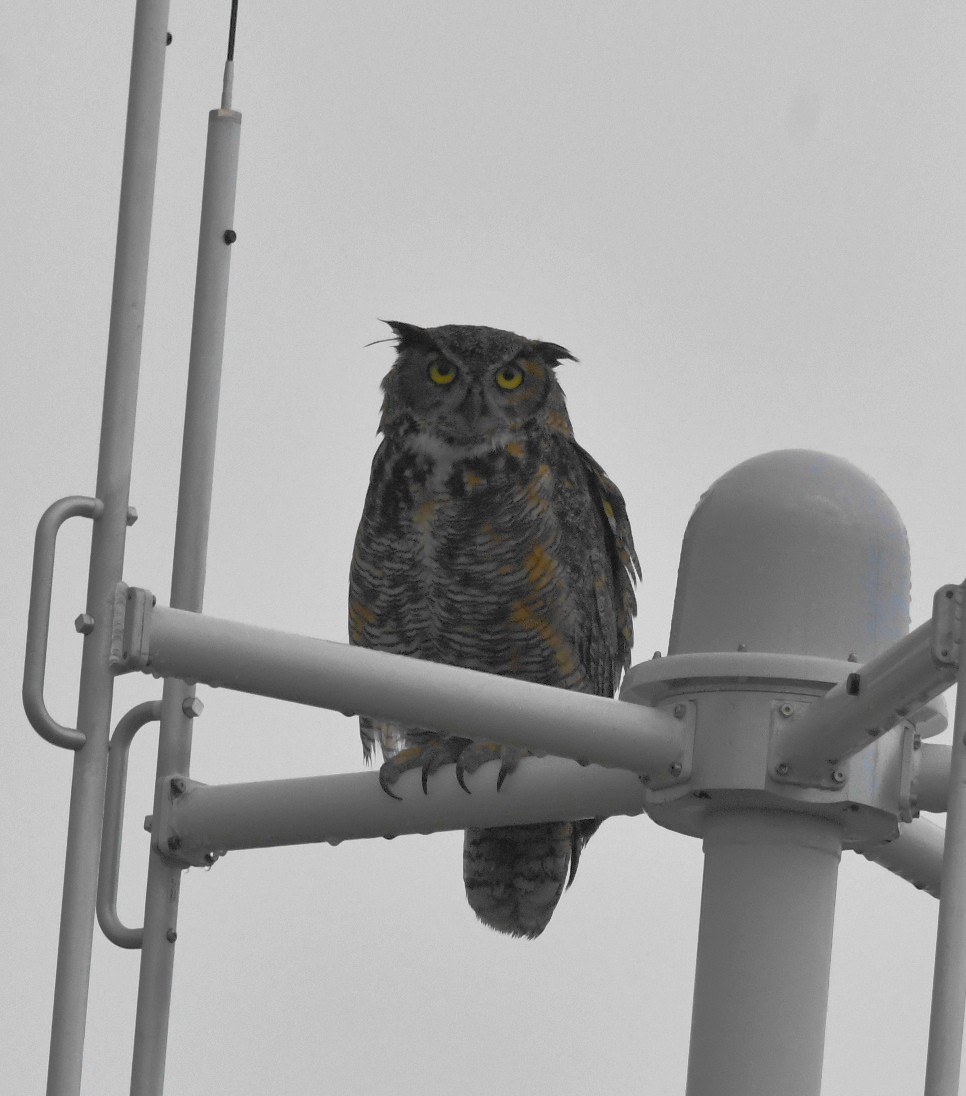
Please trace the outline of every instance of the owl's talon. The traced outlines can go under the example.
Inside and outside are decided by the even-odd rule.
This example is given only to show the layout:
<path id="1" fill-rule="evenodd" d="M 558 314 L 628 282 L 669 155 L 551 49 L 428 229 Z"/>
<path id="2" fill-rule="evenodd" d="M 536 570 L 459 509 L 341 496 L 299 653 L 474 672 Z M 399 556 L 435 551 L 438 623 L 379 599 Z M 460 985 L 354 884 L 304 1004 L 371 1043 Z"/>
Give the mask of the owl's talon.
<path id="1" fill-rule="evenodd" d="M 405 772 L 415 769 L 420 770 L 420 780 L 423 792 L 428 796 L 428 778 L 445 764 L 452 763 L 457 760 L 467 743 L 466 739 L 449 738 L 439 735 L 420 745 L 414 745 L 399 752 L 384 762 L 379 771 L 379 781 L 383 790 L 393 798 L 400 800 L 404 798 L 391 791 L 392 787 Z"/>
<path id="2" fill-rule="evenodd" d="M 402 797 L 395 794 L 391 789 L 390 784 L 384 773 L 385 767 L 384 765 L 380 770 L 379 777 L 380 786 L 385 793 L 391 797 L 399 801 L 402 801 Z"/>
<path id="3" fill-rule="evenodd" d="M 499 791 L 507 777 L 514 772 L 522 758 L 530 755 L 530 751 L 518 747 L 506 746 L 496 743 L 471 743 L 462 752 L 456 762 L 456 777 L 461 787 L 470 792 L 464 781 L 464 774 L 474 772 L 484 764 L 490 761 L 499 759 L 501 764 L 497 779 L 497 790 Z"/>

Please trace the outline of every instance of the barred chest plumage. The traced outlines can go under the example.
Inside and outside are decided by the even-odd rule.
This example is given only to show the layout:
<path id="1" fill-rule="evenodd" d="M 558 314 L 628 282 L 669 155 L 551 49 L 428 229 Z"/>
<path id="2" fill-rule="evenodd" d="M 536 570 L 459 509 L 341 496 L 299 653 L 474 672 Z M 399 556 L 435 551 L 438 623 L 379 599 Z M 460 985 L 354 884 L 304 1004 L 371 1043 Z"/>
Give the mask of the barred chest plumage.
<path id="1" fill-rule="evenodd" d="M 367 543 L 384 542 L 378 573 L 368 570 L 364 559 L 355 559 L 360 584 L 378 597 L 364 599 L 375 615 L 368 621 L 362 605 L 355 623 L 379 634 L 378 647 L 439 661 L 576 688 L 582 675 L 572 643 L 573 622 L 568 616 L 570 576 L 559 561 L 562 529 L 554 507 L 555 482 L 549 458 L 550 438 L 539 433 L 475 447 L 453 447 L 437 439 L 385 439 L 374 464 L 371 488 L 375 490 Z"/>

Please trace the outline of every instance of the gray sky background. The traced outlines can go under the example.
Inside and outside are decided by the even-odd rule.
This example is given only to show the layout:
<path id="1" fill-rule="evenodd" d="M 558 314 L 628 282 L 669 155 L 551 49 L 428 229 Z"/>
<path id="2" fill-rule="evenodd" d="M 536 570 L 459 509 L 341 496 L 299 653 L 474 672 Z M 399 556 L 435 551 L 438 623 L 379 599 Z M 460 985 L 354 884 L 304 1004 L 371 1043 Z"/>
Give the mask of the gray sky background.
<path id="1" fill-rule="evenodd" d="M 636 658 L 666 647 L 681 534 L 700 493 L 735 463 L 786 446 L 829 450 L 870 473 L 894 500 L 908 525 L 913 559 L 913 624 L 927 617 L 936 586 L 961 579 L 966 563 L 963 475 L 966 16 L 960 4 L 896 2 L 553 2 L 311 4 L 241 0 L 234 99 L 244 118 L 206 607 L 211 613 L 343 641 L 347 566 L 375 443 L 380 380 L 393 357 L 377 317 L 422 323 L 487 323 L 565 344 L 581 361 L 561 369 L 578 437 L 623 487 L 644 566 Z M 577 881 L 539 942 L 514 942 L 479 927 L 463 899 L 459 834 L 234 854 L 183 883 L 168 1069 L 170 1093 L 549 1093 L 678 1094 L 684 1091 L 701 868 L 700 845 L 642 820 L 610 820 L 589 846 Z M 0 55 L 5 402 L 1 435 L 5 518 L 0 687 L 6 729 L 0 811 L 5 888 L 0 1037 L 5 1074 L 22 1093 L 43 1091 L 71 761 L 32 733 L 18 701 L 32 536 L 41 511 L 62 494 L 93 493 L 134 4 L 82 2 L 58 7 L 9 0 Z M 207 113 L 218 104 L 229 3 L 173 4 L 132 497 L 142 516 L 130 535 L 125 577 L 167 600 Z M 922 1087 L 937 903 L 863 859 L 846 853 L 840 875 L 824 1096 L 903 1096 Z M 356 725 L 344 717 L 205 690 L 191 771 L 208 783 L 361 769 Z M 85 1077 L 89 1093 L 127 1092 L 138 963 L 96 936 Z M 89 530 L 75 521 L 61 537 L 50 648 L 48 704 L 60 721 L 73 722 L 80 644 L 70 622 L 84 607 Z M 146 729 L 132 754 L 120 902 L 123 919 L 140 924 L 156 734 Z M 161 693 L 156 681 L 120 680 L 115 714 Z"/>

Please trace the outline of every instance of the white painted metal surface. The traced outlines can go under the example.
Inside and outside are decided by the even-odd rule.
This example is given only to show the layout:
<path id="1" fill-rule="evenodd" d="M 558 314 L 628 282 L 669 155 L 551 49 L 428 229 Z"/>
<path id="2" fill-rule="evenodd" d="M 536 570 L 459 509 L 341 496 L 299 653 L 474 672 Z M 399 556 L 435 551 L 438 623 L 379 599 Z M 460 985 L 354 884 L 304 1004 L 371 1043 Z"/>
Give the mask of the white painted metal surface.
<path id="1" fill-rule="evenodd" d="M 910 565 L 906 533 L 895 507 L 874 481 L 844 459 L 808 450 L 787 450 L 754 457 L 722 476 L 703 495 L 689 523 L 684 539 L 668 653 L 747 650 L 812 655 L 826 658 L 867 660 L 906 634 L 909 627 Z"/>
<path id="2" fill-rule="evenodd" d="M 960 668 L 949 780 L 946 829 L 942 873 L 942 889 L 938 922 L 925 1089 L 925 1096 L 955 1096 L 959 1093 L 964 1021 L 966 1014 L 966 659 Z M 963 589 L 959 593 L 959 607 L 963 607 Z"/>
<path id="3" fill-rule="evenodd" d="M 710 817 L 704 840 L 705 862 L 686 1096 L 816 1096 L 820 1093 L 837 874 L 842 834 L 833 824 L 802 815 L 774 812 L 723 812 Z"/>
<path id="4" fill-rule="evenodd" d="M 225 326 L 239 148 L 241 115 L 229 108 L 210 111 L 208 131 L 178 507 L 172 573 L 171 603 L 191 615 L 200 614 L 203 600 Z M 174 864 L 153 848 L 149 858 L 131 1085 L 132 1096 L 162 1096 L 182 866 Z M 164 775 L 175 770 L 187 774 L 190 762 L 192 721 L 196 703 L 193 686 L 172 677 L 164 682 L 157 768 L 159 778 L 155 809 L 164 793 Z M 226 67 L 226 81 L 231 75 L 231 65 Z"/>
<path id="5" fill-rule="evenodd" d="M 683 758 L 686 718 L 642 706 L 445 665 L 162 607 L 150 608 L 151 595 L 130 588 L 123 631 L 136 648 L 119 654 L 114 665 L 344 712 L 390 718 L 467 737 L 529 747 L 578 760 L 650 774 L 654 784 L 670 778 L 669 767 Z M 131 621 L 133 606 L 144 605 L 144 619 Z"/>
<path id="6" fill-rule="evenodd" d="M 98 867 L 114 681 L 106 661 L 110 643 L 109 609 L 113 588 L 121 576 L 124 556 L 150 240 L 169 0 L 139 0 L 136 5 L 129 96 L 125 138 L 97 478 L 96 497 L 102 509 L 93 526 L 86 613 L 93 625 L 84 638 L 76 730 L 85 742 L 74 757 L 47 1085 L 48 1096 L 77 1096 L 80 1090 L 88 996 Z"/>

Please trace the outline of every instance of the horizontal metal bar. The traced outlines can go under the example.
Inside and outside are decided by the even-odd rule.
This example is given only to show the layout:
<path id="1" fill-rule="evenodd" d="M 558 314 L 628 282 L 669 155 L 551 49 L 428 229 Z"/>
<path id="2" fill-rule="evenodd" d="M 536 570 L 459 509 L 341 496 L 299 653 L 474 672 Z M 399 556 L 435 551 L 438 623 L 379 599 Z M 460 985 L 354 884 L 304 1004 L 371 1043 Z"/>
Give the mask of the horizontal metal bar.
<path id="1" fill-rule="evenodd" d="M 937 662 L 934 645 L 934 623 L 930 619 L 903 639 L 869 661 L 811 705 L 806 713 L 788 724 L 777 744 L 778 759 L 797 771 L 826 771 L 829 765 L 837 765 L 858 752 L 922 705 L 948 688 L 956 675 L 955 663 Z"/>
<path id="2" fill-rule="evenodd" d="M 684 721 L 643 705 L 558 689 L 484 673 L 152 605 L 150 591 L 122 588 L 116 601 L 121 619 L 115 619 L 112 664 L 117 672 L 131 669 L 339 711 L 347 715 L 363 714 L 479 740 L 494 741 L 648 775 L 657 784 L 672 763 L 682 761 L 687 736 Z"/>
<path id="3" fill-rule="evenodd" d="M 900 823 L 898 839 L 890 843 L 859 850 L 865 858 L 886 868 L 934 897 L 939 898 L 940 891 L 945 830 L 922 818 L 908 824 Z"/>
<path id="4" fill-rule="evenodd" d="M 426 833 L 456 829 L 642 813 L 644 806 L 645 787 L 633 773 L 549 758 L 525 758 L 497 792 L 495 785 L 499 765 L 488 765 L 466 778 L 469 796 L 458 784 L 452 771 L 442 770 L 429 779 L 428 794 L 423 794 L 417 773 L 406 773 L 393 788 L 403 799 L 399 802 L 383 792 L 376 773 L 358 773 L 210 786 L 172 776 L 179 793 L 167 798 L 163 814 L 152 825 L 160 846 L 191 865 L 211 863 L 211 852 L 322 842 L 337 844 L 345 840 Z"/>

